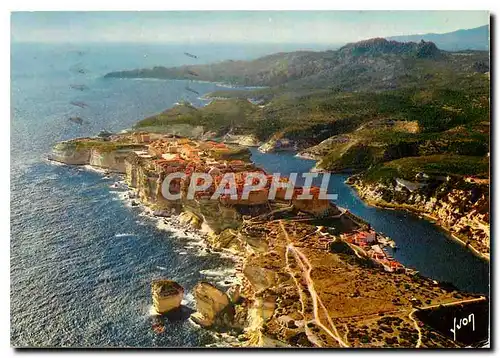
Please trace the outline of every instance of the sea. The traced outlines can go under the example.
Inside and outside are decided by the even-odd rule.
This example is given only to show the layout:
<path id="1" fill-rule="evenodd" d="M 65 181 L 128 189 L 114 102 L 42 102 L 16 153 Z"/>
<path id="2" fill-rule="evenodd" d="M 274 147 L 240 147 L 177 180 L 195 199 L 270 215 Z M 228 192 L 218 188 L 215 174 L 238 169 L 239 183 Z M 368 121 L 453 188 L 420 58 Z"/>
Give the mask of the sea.
<path id="1" fill-rule="evenodd" d="M 226 289 L 235 279 L 234 264 L 230 257 L 207 251 L 197 235 L 165 224 L 147 213 L 144 208 L 131 206 L 124 198 L 126 190 L 118 176 L 106 177 L 91 168 L 60 165 L 47 161 L 47 155 L 56 142 L 72 138 L 95 135 L 102 130 L 117 132 L 129 128 L 139 120 L 162 111 L 184 99 L 200 107 L 208 103 L 200 95 L 219 89 L 228 89 L 224 84 L 189 81 L 142 79 L 114 79 L 102 78 L 107 72 L 142 67 L 211 63 L 227 59 L 250 59 L 277 52 L 301 49 L 326 49 L 320 46 L 304 44 L 271 45 L 267 44 L 59 44 L 13 43 L 11 47 L 11 190 L 10 287 L 11 309 L 11 345 L 18 347 L 187 347 L 224 346 L 229 338 L 201 329 L 185 317 L 195 308 L 193 296 L 189 293 L 196 283 L 206 280 Z M 489 289 L 489 265 L 453 241 L 437 227 L 408 213 L 367 207 L 344 182 L 346 176 L 334 175 L 329 190 L 339 195 L 338 203 L 371 222 L 372 226 L 392 237 L 400 248 L 393 253 L 396 259 L 430 277 L 450 282 L 462 289 L 485 294 Z M 151 279 L 165 277 L 181 283 L 187 293 L 183 302 L 186 316 L 160 320 L 151 313 Z M 271 171 L 309 170 L 314 163 L 290 154 L 264 154 L 253 150 L 253 160 Z M 161 334 L 154 329 L 159 323 L 165 328 Z M 69 118 L 82 118 L 81 125 Z M 199 96 L 185 87 L 199 91 Z M 186 52 L 197 57 L 186 56 Z"/>

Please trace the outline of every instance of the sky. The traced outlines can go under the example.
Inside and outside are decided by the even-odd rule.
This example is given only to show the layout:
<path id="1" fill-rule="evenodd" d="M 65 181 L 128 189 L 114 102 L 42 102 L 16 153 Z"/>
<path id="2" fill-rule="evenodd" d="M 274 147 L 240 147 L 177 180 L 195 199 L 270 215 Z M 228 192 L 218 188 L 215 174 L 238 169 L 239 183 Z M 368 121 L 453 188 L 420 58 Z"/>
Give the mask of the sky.
<path id="1" fill-rule="evenodd" d="M 489 23 L 489 13 L 485 11 L 244 11 L 190 11 L 149 12 L 12 12 L 11 17 L 11 42 L 47 42 L 51 43 L 80 42 L 110 42 L 201 43 L 213 42 L 220 43 L 300 43 L 341 44 L 376 37 L 432 33 L 442 33 L 482 26 Z"/>

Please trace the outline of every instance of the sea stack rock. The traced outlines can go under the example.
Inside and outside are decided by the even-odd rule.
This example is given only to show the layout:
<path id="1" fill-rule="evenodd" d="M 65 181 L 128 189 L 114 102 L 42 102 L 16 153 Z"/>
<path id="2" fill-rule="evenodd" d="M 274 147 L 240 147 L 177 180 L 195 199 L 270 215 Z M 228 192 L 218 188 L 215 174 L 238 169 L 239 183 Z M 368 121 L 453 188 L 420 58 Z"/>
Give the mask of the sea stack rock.
<path id="1" fill-rule="evenodd" d="M 196 302 L 196 307 L 197 311 L 191 315 L 191 319 L 196 323 L 204 327 L 209 327 L 215 324 L 229 324 L 233 317 L 229 308 L 231 307 L 229 297 L 223 292 L 211 284 L 206 282 L 199 282 L 194 289 L 194 295 Z"/>
<path id="2" fill-rule="evenodd" d="M 163 314 L 180 307 L 183 298 L 184 292 L 184 288 L 174 281 L 166 279 L 156 279 L 151 283 L 153 304 L 155 309 L 159 314 Z"/>

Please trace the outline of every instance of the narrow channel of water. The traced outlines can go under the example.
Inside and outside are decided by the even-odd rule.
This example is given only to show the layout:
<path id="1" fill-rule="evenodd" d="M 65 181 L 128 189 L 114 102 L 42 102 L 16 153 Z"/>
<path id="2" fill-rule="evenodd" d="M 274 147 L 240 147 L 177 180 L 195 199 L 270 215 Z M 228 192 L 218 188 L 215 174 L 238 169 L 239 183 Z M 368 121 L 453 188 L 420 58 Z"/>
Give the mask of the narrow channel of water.
<path id="1" fill-rule="evenodd" d="M 443 230 L 427 221 L 407 212 L 382 209 L 368 206 L 358 197 L 353 189 L 344 183 L 347 175 L 336 174 L 331 176 L 328 193 L 337 194 L 338 198 L 335 203 L 348 209 L 353 213 L 368 221 L 376 230 L 384 233 L 390 237 L 396 242 L 398 249 L 393 251 L 389 249 L 391 255 L 405 266 L 416 269 L 426 276 L 437 280 L 450 282 L 460 289 L 472 292 L 488 294 L 489 290 L 489 263 L 477 257 L 470 251 L 451 239 Z M 307 172 L 314 166 L 315 161 L 295 157 L 293 153 L 284 152 L 278 153 L 261 153 L 256 148 L 252 148 L 252 160 L 257 164 L 270 172 L 278 172 L 284 175 L 294 172 L 302 173 Z"/>

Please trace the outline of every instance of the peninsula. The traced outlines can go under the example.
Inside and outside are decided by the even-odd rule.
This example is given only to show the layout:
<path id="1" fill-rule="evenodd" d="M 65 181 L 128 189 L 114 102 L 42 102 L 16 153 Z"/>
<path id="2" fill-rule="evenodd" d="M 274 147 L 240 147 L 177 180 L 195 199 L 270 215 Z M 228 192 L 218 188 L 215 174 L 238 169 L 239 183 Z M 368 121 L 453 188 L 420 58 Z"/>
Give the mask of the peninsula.
<path id="1" fill-rule="evenodd" d="M 161 67 L 108 73 L 104 78 L 150 78 L 218 81 L 234 85 L 261 86 L 220 91 L 206 95 L 212 102 L 199 109 L 187 101 L 138 122 L 132 130 L 122 134 L 105 133 L 93 138 L 80 138 L 56 144 L 50 159 L 73 165 L 90 165 L 124 175 L 135 204 L 142 203 L 157 216 L 176 216 L 179 222 L 199 230 L 212 250 L 229 252 L 234 256 L 240 282 L 225 292 L 208 282 L 200 282 L 193 290 L 197 310 L 190 319 L 206 329 L 232 332 L 243 346 L 356 347 L 459 347 L 474 345 L 488 337 L 488 298 L 460 291 L 450 285 L 427 278 L 395 261 L 383 248 L 392 243 L 357 216 L 317 195 L 317 188 L 312 188 L 312 199 L 299 199 L 304 188 L 295 187 L 291 198 L 278 193 L 270 200 L 268 183 L 245 198 L 239 195 L 246 187 L 244 178 L 250 173 L 270 174 L 252 164 L 247 146 L 258 146 L 262 152 L 291 151 L 317 161 L 315 170 L 351 173 L 348 181 L 369 204 L 411 210 L 449 230 L 455 238 L 482 257 L 489 258 L 489 54 L 484 51 L 449 52 L 440 50 L 432 42 L 404 43 L 382 39 L 373 39 L 347 45 L 336 51 L 279 53 L 251 61 L 227 61 L 217 64 L 169 68 Z M 160 314 L 179 304 L 184 293 L 183 285 L 166 279 L 153 282 L 153 300 Z M 222 176 L 229 172 L 235 174 L 238 195 L 211 199 Z M 214 184 L 192 198 L 188 196 L 188 181 L 195 172 L 209 175 Z M 183 177 L 169 182 L 168 191 L 179 194 L 176 200 L 166 200 L 163 193 L 165 177 L 174 172 L 183 173 Z M 474 318 L 474 331 L 468 323 Z"/>
<path id="2" fill-rule="evenodd" d="M 139 131 L 123 134 L 102 133 L 95 138 L 81 138 L 59 143 L 55 147 L 49 159 L 72 165 L 89 165 L 124 175 L 132 196 L 160 217 L 177 215 L 179 222 L 199 230 L 212 250 L 229 252 L 234 255 L 240 283 L 224 292 L 208 282 L 200 282 L 194 290 L 197 311 L 190 316 L 192 320 L 206 329 L 230 332 L 238 337 L 240 346 L 352 347 L 459 347 L 465 345 L 425 315 L 428 310 L 433 318 L 442 310 L 455 308 L 481 315 L 488 300 L 483 296 L 462 292 L 448 285 L 424 277 L 398 263 L 383 250 L 388 240 L 372 229 L 370 225 L 348 211 L 314 195 L 308 200 L 299 199 L 300 188 L 295 188 L 292 198 L 286 199 L 280 191 L 274 200 L 268 200 L 268 185 L 256 191 L 246 199 L 222 197 L 215 201 L 209 199 L 214 187 L 208 188 L 190 200 L 187 195 L 188 177 L 197 171 L 212 175 L 216 184 L 223 173 L 232 172 L 239 178 L 250 172 L 266 173 L 250 161 L 248 149 L 238 145 L 192 139 L 175 135 Z M 153 282 L 153 301 L 161 311 L 170 311 L 179 305 L 184 291 L 181 283 L 165 280 Z M 169 190 L 180 194 L 178 200 L 166 200 L 162 193 L 162 181 L 171 172 L 184 172 L 187 178 L 170 182 Z M 165 330 L 161 327 L 154 327 L 160 335 Z M 245 189 L 239 184 L 238 191 Z"/>

